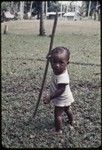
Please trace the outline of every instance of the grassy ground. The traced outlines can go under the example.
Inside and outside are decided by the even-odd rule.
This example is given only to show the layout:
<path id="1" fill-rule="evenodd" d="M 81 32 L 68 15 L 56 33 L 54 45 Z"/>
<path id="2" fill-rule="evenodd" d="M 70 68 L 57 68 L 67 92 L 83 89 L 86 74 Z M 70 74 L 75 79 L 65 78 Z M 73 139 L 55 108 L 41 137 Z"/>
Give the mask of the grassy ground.
<path id="1" fill-rule="evenodd" d="M 89 147 L 95 148 L 101 146 L 101 109 L 100 86 L 100 23 L 97 21 L 90 20 L 92 21 L 85 20 L 79 21 L 58 21 L 57 29 L 53 47 L 59 46 L 65 46 L 69 48 L 71 52 L 71 56 L 70 63 L 68 67 L 70 76 L 70 84 L 75 100 L 72 106 L 74 116 L 75 124 L 72 132 L 66 122 L 66 116 L 64 116 L 63 125 L 63 135 L 55 135 L 49 131 L 54 125 L 53 105 L 51 104 L 47 106 L 43 105 L 42 100 L 40 103 L 36 118 L 31 120 L 27 125 L 28 119 L 32 116 L 37 100 L 43 77 L 44 70 L 46 62 L 46 55 L 49 48 L 50 37 L 38 37 L 39 29 L 39 21 L 34 20 L 32 21 L 16 21 L 12 22 L 2 23 L 1 28 L 2 39 L 1 37 L 2 42 L 1 46 L 2 50 L 1 54 L 2 76 L 1 75 L 2 84 L 2 146 L 9 148 L 91 148 Z M 52 27 L 54 22 L 48 19 L 45 23 L 46 31 L 48 35 L 51 34 Z M 49 67 L 45 88 L 49 89 L 49 85 L 50 79 L 51 68 Z M 8 24 L 8 35 L 3 35 L 4 24 Z"/>

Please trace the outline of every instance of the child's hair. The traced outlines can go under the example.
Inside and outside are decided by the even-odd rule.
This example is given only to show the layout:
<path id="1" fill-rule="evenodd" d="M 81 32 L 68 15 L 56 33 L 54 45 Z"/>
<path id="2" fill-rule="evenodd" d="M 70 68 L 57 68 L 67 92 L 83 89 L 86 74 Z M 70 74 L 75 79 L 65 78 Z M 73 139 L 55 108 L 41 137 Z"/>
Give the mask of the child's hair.
<path id="1" fill-rule="evenodd" d="M 61 46 L 54 48 L 50 53 L 50 59 L 52 55 L 55 54 L 61 53 L 65 52 L 66 53 L 66 57 L 68 61 L 70 57 L 70 52 L 68 48 L 64 47 L 59 47 Z"/>

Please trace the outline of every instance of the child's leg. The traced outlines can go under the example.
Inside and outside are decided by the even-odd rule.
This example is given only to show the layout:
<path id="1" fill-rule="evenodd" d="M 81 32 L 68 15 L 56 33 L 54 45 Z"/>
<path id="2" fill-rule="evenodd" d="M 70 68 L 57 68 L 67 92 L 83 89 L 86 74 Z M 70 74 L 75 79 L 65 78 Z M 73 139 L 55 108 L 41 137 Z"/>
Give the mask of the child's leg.
<path id="1" fill-rule="evenodd" d="M 66 106 L 68 107 L 64 107 L 64 110 L 67 115 L 69 119 L 69 122 L 72 126 L 73 124 L 73 114 L 71 109 L 70 106 Z"/>
<path id="2" fill-rule="evenodd" d="M 55 118 L 55 128 L 56 132 L 59 132 L 62 128 L 62 119 L 63 107 L 59 107 L 55 106 L 54 114 Z"/>

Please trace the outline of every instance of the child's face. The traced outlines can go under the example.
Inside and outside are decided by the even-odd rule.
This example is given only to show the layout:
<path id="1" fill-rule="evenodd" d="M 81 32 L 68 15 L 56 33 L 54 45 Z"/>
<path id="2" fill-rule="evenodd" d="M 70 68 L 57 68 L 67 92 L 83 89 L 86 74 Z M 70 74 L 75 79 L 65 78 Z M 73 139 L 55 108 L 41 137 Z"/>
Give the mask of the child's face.
<path id="1" fill-rule="evenodd" d="M 55 74 L 56 75 L 62 74 L 66 69 L 68 62 L 67 58 L 66 57 L 66 53 L 64 52 L 62 53 L 58 53 L 52 54 L 51 59 L 51 66 L 53 70 L 53 71 Z"/>

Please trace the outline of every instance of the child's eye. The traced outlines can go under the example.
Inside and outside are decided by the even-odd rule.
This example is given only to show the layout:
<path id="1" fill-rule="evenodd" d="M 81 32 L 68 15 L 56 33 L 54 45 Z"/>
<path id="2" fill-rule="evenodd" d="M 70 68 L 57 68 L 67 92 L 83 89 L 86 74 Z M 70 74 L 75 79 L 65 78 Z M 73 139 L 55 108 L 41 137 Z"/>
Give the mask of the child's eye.
<path id="1" fill-rule="evenodd" d="M 59 63 L 55 60 L 52 60 L 52 61 L 54 64 Z"/>
<path id="2" fill-rule="evenodd" d="M 64 64 L 64 62 L 60 62 L 60 64 Z"/>

